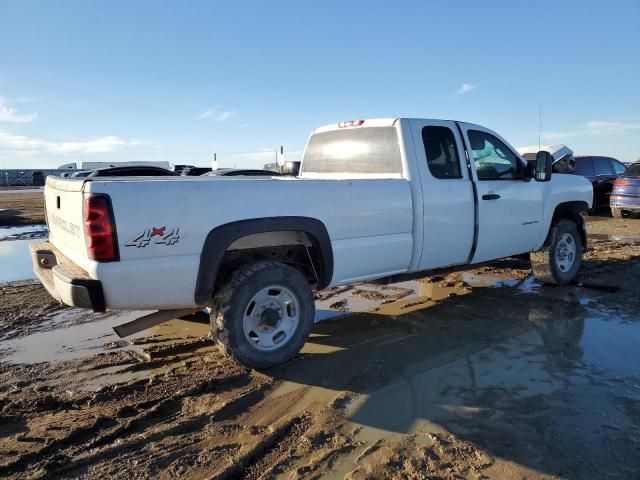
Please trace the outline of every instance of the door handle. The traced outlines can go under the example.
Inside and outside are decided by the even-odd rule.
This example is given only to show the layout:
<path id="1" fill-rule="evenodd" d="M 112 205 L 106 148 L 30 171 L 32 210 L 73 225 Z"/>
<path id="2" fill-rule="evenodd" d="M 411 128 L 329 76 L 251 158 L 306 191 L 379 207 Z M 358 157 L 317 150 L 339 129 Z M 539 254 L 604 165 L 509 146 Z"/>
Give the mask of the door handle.
<path id="1" fill-rule="evenodd" d="M 492 193 L 494 194 L 486 194 L 482 195 L 482 199 L 485 200 L 496 200 L 502 197 L 498 194 Z"/>

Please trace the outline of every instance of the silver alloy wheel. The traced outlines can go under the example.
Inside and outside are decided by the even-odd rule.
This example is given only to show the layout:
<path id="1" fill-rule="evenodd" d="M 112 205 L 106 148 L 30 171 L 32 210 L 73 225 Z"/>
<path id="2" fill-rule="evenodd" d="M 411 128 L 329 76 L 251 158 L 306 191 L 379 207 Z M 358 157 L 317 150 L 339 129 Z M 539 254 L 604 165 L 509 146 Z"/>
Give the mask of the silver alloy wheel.
<path id="1" fill-rule="evenodd" d="M 556 250 L 555 257 L 557 267 L 562 273 L 569 271 L 574 265 L 576 258 L 576 244 L 572 235 L 568 233 L 563 233 L 558 242 Z"/>
<path id="2" fill-rule="evenodd" d="M 290 290 L 277 284 L 263 289 L 256 293 L 248 303 L 243 316 L 243 329 L 245 337 L 257 350 L 273 350 L 281 347 L 286 344 L 293 335 L 298 327 L 300 311 L 298 300 Z"/>

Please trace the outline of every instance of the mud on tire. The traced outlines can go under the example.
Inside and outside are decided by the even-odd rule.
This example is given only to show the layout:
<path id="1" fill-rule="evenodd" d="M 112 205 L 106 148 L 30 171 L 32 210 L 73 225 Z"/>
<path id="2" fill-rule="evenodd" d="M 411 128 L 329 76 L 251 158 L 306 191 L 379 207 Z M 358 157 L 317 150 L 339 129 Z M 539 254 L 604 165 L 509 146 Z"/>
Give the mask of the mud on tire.
<path id="1" fill-rule="evenodd" d="M 263 261 L 243 266 L 234 271 L 230 278 L 214 297 L 211 318 L 212 332 L 219 349 L 226 355 L 231 357 L 249 368 L 267 368 L 284 362 L 294 357 L 306 342 L 314 323 L 315 308 L 313 295 L 307 280 L 298 270 L 278 262 Z"/>
<path id="2" fill-rule="evenodd" d="M 553 224 L 542 250 L 530 254 L 532 270 L 535 277 L 544 284 L 563 285 L 573 280 L 580 267 L 583 249 L 582 239 L 577 226 L 572 220 L 563 219 Z M 573 247 L 573 260 L 570 267 L 567 267 L 568 263 L 567 256 L 571 251 Z"/>

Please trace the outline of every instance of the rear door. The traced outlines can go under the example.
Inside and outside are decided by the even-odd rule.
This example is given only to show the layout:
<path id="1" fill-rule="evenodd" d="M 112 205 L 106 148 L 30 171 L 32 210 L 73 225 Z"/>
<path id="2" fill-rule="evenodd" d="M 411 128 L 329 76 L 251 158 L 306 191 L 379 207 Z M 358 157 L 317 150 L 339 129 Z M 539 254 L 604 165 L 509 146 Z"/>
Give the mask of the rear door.
<path id="1" fill-rule="evenodd" d="M 477 263 L 531 251 L 535 248 L 541 232 L 543 215 L 543 184 L 524 177 L 524 169 L 526 162 L 516 153 L 514 149 L 495 133 L 480 126 L 459 123 L 466 136 L 467 147 L 477 188 L 478 206 L 478 239 L 472 262 Z"/>
<path id="2" fill-rule="evenodd" d="M 464 159 L 464 145 L 455 122 L 431 120 L 411 120 L 411 130 L 422 187 L 422 203 L 417 211 L 422 211 L 423 221 L 423 249 L 418 269 L 421 270 L 467 263 L 472 248 L 474 235 L 474 201 L 473 188 Z"/>

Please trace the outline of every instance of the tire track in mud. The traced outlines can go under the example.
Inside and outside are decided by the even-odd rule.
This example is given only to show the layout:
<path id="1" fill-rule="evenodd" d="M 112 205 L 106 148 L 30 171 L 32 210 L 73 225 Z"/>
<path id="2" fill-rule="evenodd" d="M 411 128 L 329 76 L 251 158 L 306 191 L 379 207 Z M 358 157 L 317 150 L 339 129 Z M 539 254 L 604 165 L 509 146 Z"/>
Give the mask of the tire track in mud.
<path id="1" fill-rule="evenodd" d="M 248 373 L 246 369 L 228 362 L 221 362 L 219 368 L 214 368 L 199 358 L 190 363 L 199 363 L 201 367 L 199 375 L 194 376 L 185 362 L 185 374 L 165 376 L 161 379 L 157 376 L 104 388 L 92 395 L 83 394 L 70 400 L 59 400 L 48 393 L 52 389 L 47 386 L 41 396 L 34 387 L 36 400 L 32 409 L 25 411 L 18 402 L 4 398 L 0 404 L 4 419 L 12 412 L 14 422 L 24 421 L 27 432 L 42 431 L 44 435 L 31 442 L 33 446 L 0 466 L 0 475 L 17 475 L 39 464 L 46 472 L 59 474 L 105 456 L 112 444 L 117 443 L 116 453 L 129 448 L 137 448 L 140 443 L 126 441 L 163 423 L 176 424 L 173 434 L 196 431 L 202 428 L 201 417 L 181 419 L 181 412 L 185 399 L 202 397 L 208 394 L 223 395 L 226 391 L 228 399 L 218 405 L 219 409 L 206 414 L 208 421 L 217 415 L 230 416 L 233 411 L 240 412 L 253 402 L 259 401 L 263 394 L 256 396 L 256 392 L 264 391 L 269 386 L 269 382 Z M 79 362 L 67 362 L 66 368 L 73 371 Z M 95 451 L 97 455 L 85 457 L 87 451 Z M 15 439 L 24 441 L 31 438 L 24 435 Z M 60 429 L 50 428 L 56 424 L 63 425 Z M 76 427 L 64 431 L 70 424 Z M 57 432 L 53 437 L 50 430 Z M 254 400 L 246 401 L 253 396 Z"/>

